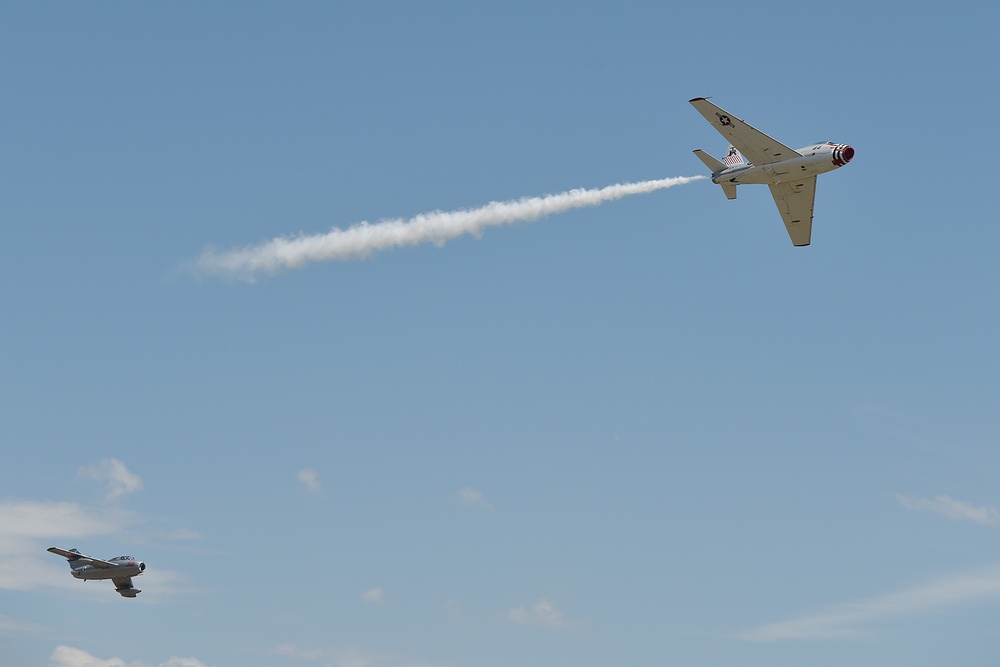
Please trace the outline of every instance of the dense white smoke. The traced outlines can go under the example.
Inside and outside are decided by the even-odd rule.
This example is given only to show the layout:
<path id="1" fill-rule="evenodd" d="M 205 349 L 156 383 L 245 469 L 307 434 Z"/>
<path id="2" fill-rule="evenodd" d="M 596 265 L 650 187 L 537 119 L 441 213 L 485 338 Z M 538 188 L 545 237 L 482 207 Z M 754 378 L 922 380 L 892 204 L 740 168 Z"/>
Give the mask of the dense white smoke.
<path id="1" fill-rule="evenodd" d="M 196 270 L 199 274 L 225 276 L 249 280 L 260 274 L 274 273 L 282 269 L 300 267 L 310 262 L 357 259 L 385 249 L 429 242 L 439 244 L 464 234 L 480 235 L 485 228 L 521 221 L 533 221 L 545 216 L 575 208 L 593 206 L 630 195 L 651 192 L 699 180 L 705 176 L 671 178 L 613 185 L 597 189 L 576 189 L 563 193 L 504 202 L 492 202 L 479 208 L 447 212 L 439 211 L 424 213 L 408 219 L 387 219 L 374 224 L 363 222 L 346 229 L 335 228 L 325 234 L 291 237 L 279 237 L 261 244 L 222 252 L 207 248 L 197 260 Z"/>

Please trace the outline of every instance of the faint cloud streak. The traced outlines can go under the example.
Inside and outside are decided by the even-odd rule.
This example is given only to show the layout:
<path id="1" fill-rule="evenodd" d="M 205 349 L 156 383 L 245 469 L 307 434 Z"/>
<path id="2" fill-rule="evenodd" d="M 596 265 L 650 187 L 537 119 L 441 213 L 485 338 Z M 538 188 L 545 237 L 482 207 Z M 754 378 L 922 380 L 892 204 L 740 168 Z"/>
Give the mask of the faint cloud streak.
<path id="1" fill-rule="evenodd" d="M 78 476 L 92 479 L 107 486 L 108 490 L 106 501 L 112 501 L 123 495 L 143 490 L 143 483 L 141 478 L 130 471 L 123 462 L 115 458 L 107 458 L 96 464 L 81 468 L 78 472 Z"/>
<path id="2" fill-rule="evenodd" d="M 144 667 L 148 664 L 140 660 L 127 663 L 121 658 L 100 659 L 84 650 L 59 644 L 54 650 L 50 657 L 50 667 Z M 205 663 L 195 658 L 187 658 L 174 656 L 163 662 L 159 663 L 159 667 L 207 667 Z"/>
<path id="3" fill-rule="evenodd" d="M 952 498 L 947 495 L 940 495 L 932 499 L 910 497 L 899 494 L 895 494 L 897 501 L 906 508 L 912 510 L 930 512 L 956 521 L 967 521 L 988 526 L 1000 526 L 1000 509 L 994 506 L 975 506 L 968 502 Z"/>
<path id="4" fill-rule="evenodd" d="M 362 600 L 369 603 L 376 604 L 381 604 L 384 599 L 384 593 L 383 588 L 377 587 L 366 591 L 362 595 Z"/>
<path id="5" fill-rule="evenodd" d="M 20 500 L 0 500 L 0 554 L 23 548 L 25 541 L 46 538 L 72 538 L 113 533 L 131 521 L 129 513 L 112 509 L 100 512 L 89 511 L 74 502 L 51 502 Z"/>
<path id="6" fill-rule="evenodd" d="M 457 494 L 458 501 L 464 504 L 482 507 L 492 511 L 495 509 L 493 505 L 484 499 L 483 495 L 479 492 L 469 487 L 466 487 L 459 490 Z"/>
<path id="7" fill-rule="evenodd" d="M 316 494 L 320 493 L 322 489 L 318 473 L 315 469 L 309 468 L 304 468 L 298 471 L 297 476 L 298 480 L 302 483 L 309 492 Z"/>
<path id="8" fill-rule="evenodd" d="M 0 636 L 21 635 L 37 635 L 47 631 L 49 629 L 44 626 L 33 622 L 15 618 L 10 616 L 0 614 Z"/>
<path id="9" fill-rule="evenodd" d="M 509 610 L 504 614 L 504 618 L 516 624 L 555 627 L 561 627 L 565 625 L 564 615 L 556 609 L 549 600 L 543 598 L 529 609 L 523 605 Z"/>
<path id="10" fill-rule="evenodd" d="M 126 667 L 125 661 L 120 658 L 100 659 L 81 649 L 62 645 L 58 645 L 53 651 L 50 657 L 50 663 L 52 667 Z"/>
<path id="11" fill-rule="evenodd" d="M 341 649 L 337 648 L 327 648 L 323 649 L 305 648 L 290 644 L 284 644 L 277 647 L 273 652 L 277 655 L 316 663 L 324 667 L 436 667 L 431 663 L 413 661 L 388 654 L 365 651 L 351 647 Z"/>
<path id="12" fill-rule="evenodd" d="M 785 640 L 829 639 L 861 637 L 870 634 L 864 625 L 883 620 L 933 612 L 958 605 L 1000 598 L 1000 566 L 943 578 L 929 583 L 861 601 L 836 605 L 826 611 L 789 620 L 762 625 L 736 634 L 735 639 L 757 642 L 771 642 Z"/>

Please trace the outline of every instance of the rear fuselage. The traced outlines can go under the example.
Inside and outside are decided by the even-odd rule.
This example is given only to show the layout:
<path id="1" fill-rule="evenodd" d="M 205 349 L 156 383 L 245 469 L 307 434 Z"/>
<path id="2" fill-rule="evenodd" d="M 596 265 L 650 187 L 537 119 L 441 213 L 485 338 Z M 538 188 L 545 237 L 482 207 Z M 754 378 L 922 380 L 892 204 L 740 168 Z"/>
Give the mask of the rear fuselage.
<path id="1" fill-rule="evenodd" d="M 116 578 L 139 576 L 145 570 L 145 563 L 130 557 L 119 557 L 108 560 L 118 566 L 114 568 L 100 567 L 88 564 L 80 564 L 70 563 L 72 576 L 78 579 L 89 580 L 102 580 Z"/>
<path id="2" fill-rule="evenodd" d="M 760 184 L 781 183 L 782 181 L 814 176 L 833 170 L 850 162 L 854 155 L 854 149 L 846 145 L 825 142 L 810 145 L 796 151 L 800 156 L 761 166 L 745 163 L 725 168 L 712 174 L 712 182 L 719 184 L 727 183 L 740 184 Z"/>

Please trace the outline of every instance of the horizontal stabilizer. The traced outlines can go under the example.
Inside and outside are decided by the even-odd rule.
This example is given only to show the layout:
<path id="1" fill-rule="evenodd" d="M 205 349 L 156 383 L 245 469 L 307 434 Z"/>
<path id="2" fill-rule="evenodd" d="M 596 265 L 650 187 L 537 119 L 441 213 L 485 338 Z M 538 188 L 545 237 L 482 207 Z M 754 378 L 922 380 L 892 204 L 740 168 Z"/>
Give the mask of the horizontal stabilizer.
<path id="1" fill-rule="evenodd" d="M 722 170 L 725 169 L 725 165 L 715 158 L 700 149 L 697 149 L 692 152 L 710 169 L 713 174 Z"/>
<path id="2" fill-rule="evenodd" d="M 724 182 L 720 184 L 728 200 L 733 200 L 737 198 L 737 184 L 728 182 Z"/>

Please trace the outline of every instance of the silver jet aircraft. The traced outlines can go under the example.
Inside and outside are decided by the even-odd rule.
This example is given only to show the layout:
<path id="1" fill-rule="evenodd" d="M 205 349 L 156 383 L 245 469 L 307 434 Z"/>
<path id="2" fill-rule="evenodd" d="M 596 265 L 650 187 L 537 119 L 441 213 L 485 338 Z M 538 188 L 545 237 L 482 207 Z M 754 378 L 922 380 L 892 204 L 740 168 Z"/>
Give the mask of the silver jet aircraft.
<path id="1" fill-rule="evenodd" d="M 694 153 L 712 172 L 712 181 L 720 185 L 728 199 L 736 199 L 738 184 L 767 184 L 770 190 L 794 246 L 805 246 L 810 244 L 817 175 L 841 167 L 853 159 L 855 152 L 851 146 L 829 142 L 818 142 L 797 150 L 791 149 L 703 98 L 695 98 L 689 101 L 731 144 L 727 156 L 721 162 L 698 148 Z"/>
<path id="2" fill-rule="evenodd" d="M 141 591 L 133 587 L 131 577 L 141 575 L 145 569 L 145 563 L 137 560 L 130 556 L 120 556 L 107 560 L 103 560 L 84 555 L 75 549 L 67 550 L 52 546 L 48 551 L 67 558 L 71 571 L 72 576 L 78 579 L 91 580 L 111 579 L 116 587 L 116 591 L 124 597 L 133 598 Z"/>

